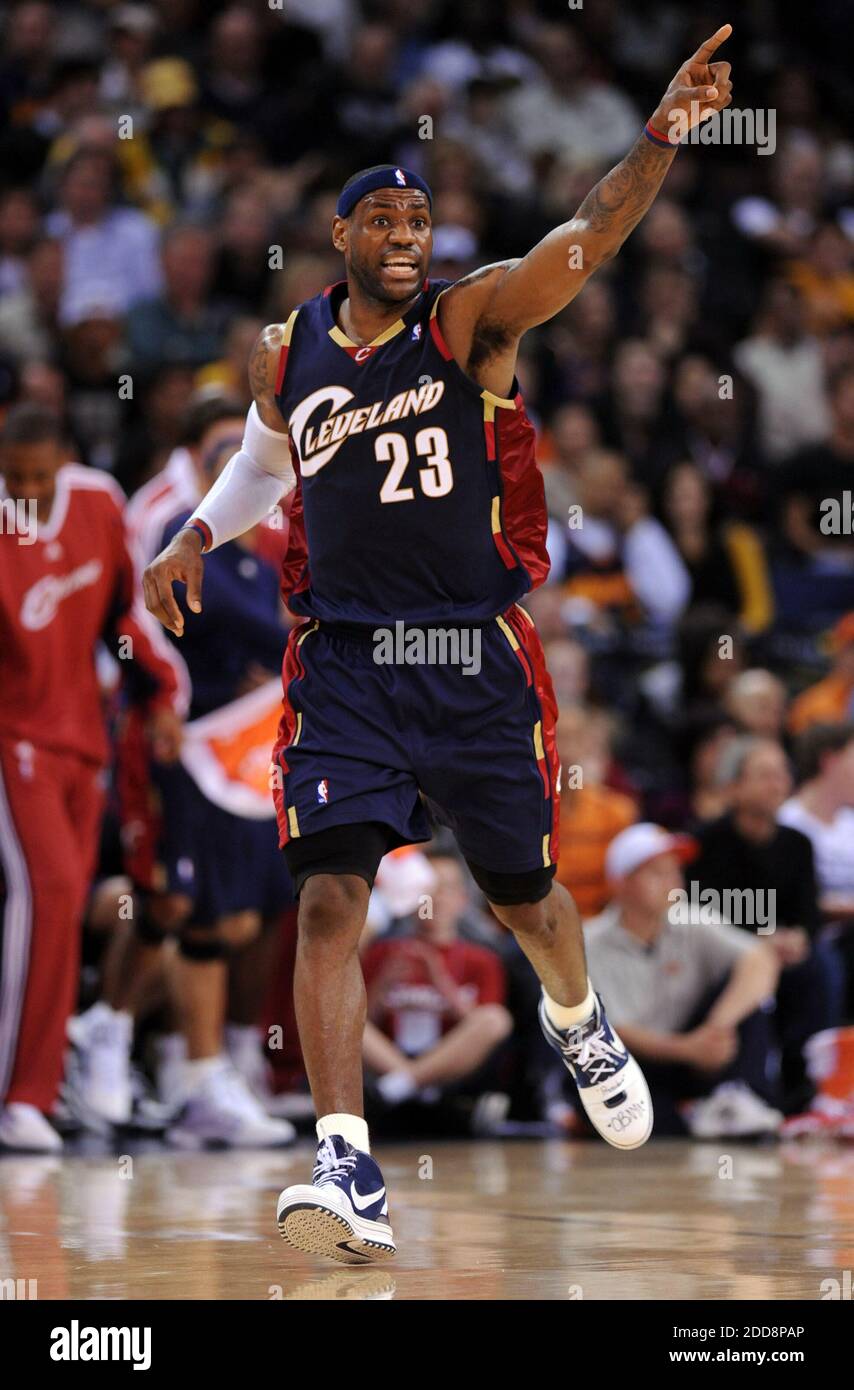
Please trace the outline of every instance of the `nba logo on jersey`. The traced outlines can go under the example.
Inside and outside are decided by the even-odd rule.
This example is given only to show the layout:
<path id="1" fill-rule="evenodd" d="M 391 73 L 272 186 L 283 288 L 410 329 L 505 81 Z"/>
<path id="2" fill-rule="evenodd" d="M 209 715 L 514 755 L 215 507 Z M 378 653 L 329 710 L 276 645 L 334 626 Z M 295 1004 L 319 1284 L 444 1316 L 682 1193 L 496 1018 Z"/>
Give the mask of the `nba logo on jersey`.
<path id="1" fill-rule="evenodd" d="M 419 322 L 414 325 L 411 335 L 411 341 L 417 341 L 420 339 L 422 330 L 422 324 Z"/>
<path id="2" fill-rule="evenodd" d="M 328 781 L 325 777 L 317 785 L 317 800 L 319 804 L 328 804 L 329 791 L 328 786 Z"/>
<path id="3" fill-rule="evenodd" d="M 401 186 L 406 186 L 406 178 L 403 172 L 399 167 L 395 171 L 395 176 L 397 183 Z"/>

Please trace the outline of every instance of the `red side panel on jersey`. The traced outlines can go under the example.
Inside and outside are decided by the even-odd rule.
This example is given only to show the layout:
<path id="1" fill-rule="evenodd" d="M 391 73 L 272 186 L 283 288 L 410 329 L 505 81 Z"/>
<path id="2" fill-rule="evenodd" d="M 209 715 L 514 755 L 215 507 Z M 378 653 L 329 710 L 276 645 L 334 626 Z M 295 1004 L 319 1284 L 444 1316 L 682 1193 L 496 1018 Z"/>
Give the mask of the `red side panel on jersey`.
<path id="1" fill-rule="evenodd" d="M 543 479 L 536 462 L 536 436 L 534 428 L 525 410 L 521 394 L 515 397 L 516 410 L 496 409 L 493 425 L 503 492 L 501 511 L 503 535 L 530 576 L 532 589 L 540 586 L 549 574 L 550 563 L 546 547 L 547 519 Z"/>
<path id="2" fill-rule="evenodd" d="M 517 604 L 503 615 L 519 644 L 517 654 L 536 692 L 541 712 L 539 744 L 535 739 L 538 766 L 543 780 L 545 798 L 550 804 L 550 828 L 548 836 L 548 857 L 551 863 L 558 863 L 559 844 L 560 796 L 558 790 L 560 768 L 556 738 L 558 707 L 551 678 L 547 669 L 541 639 L 529 614 Z"/>
<path id="3" fill-rule="evenodd" d="M 286 606 L 293 594 L 300 593 L 310 586 L 310 578 L 308 564 L 308 552 L 304 517 L 303 500 L 298 458 L 294 444 L 291 441 L 291 453 L 296 475 L 296 485 L 290 509 L 288 540 L 287 550 L 282 565 L 281 590 Z"/>
<path id="4" fill-rule="evenodd" d="M 273 795 L 276 812 L 280 848 L 300 834 L 295 808 L 287 804 L 287 778 L 289 770 L 286 755 L 288 749 L 299 740 L 301 729 L 301 717 L 294 709 L 289 700 L 289 690 L 293 680 L 301 680 L 306 676 L 300 649 L 305 638 L 319 626 L 316 620 L 304 620 L 292 629 L 286 647 L 282 670 L 283 692 L 283 709 L 277 738 L 272 755 L 273 766 L 279 774 L 275 781 Z"/>

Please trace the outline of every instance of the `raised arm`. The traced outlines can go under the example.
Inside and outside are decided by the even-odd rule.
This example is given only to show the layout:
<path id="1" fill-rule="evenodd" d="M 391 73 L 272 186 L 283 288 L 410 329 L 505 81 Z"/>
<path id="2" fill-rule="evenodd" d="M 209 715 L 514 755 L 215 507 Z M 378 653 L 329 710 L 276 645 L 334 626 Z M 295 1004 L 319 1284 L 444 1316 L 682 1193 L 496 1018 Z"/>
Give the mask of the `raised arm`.
<path id="1" fill-rule="evenodd" d="M 729 24 L 722 26 L 676 73 L 647 127 L 625 158 L 592 189 L 573 218 L 552 231 L 522 259 L 484 269 L 449 291 L 442 307 L 442 328 L 454 356 L 486 385 L 490 384 L 477 369 L 483 361 L 499 359 L 505 373 L 522 333 L 554 316 L 576 296 L 592 272 L 615 255 L 655 199 L 684 134 L 731 103 L 730 63 L 710 61 L 716 51 L 733 31 Z"/>
<path id="2" fill-rule="evenodd" d="M 192 612 L 200 612 L 204 553 L 246 532 L 261 521 L 296 484 L 286 426 L 276 403 L 275 390 L 284 330 L 282 325 L 270 325 L 260 333 L 250 358 L 249 375 L 253 396 L 241 450 L 230 459 L 226 467 L 195 510 L 191 520 L 143 572 L 143 589 L 147 609 L 177 637 L 183 634 L 184 619 L 171 587 L 176 580 L 187 585 L 187 604 Z"/>

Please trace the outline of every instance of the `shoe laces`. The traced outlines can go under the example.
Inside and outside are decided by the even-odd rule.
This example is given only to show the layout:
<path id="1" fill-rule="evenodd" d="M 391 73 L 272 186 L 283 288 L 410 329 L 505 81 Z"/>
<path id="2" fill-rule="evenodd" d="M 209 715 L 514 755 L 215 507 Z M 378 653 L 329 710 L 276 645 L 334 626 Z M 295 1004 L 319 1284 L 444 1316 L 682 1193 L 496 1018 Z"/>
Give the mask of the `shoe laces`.
<path id="1" fill-rule="evenodd" d="M 318 1187 L 338 1183 L 352 1173 L 358 1160 L 357 1153 L 339 1155 L 330 1139 L 325 1139 L 318 1150 L 317 1159 L 313 1174 L 313 1185 Z"/>
<path id="2" fill-rule="evenodd" d="M 580 1069 L 589 1072 L 591 1081 L 595 1084 L 614 1073 L 625 1059 L 625 1054 L 614 1043 L 606 1037 L 604 1023 L 592 1032 L 584 1036 L 562 1044 L 562 1050 L 569 1061 Z"/>

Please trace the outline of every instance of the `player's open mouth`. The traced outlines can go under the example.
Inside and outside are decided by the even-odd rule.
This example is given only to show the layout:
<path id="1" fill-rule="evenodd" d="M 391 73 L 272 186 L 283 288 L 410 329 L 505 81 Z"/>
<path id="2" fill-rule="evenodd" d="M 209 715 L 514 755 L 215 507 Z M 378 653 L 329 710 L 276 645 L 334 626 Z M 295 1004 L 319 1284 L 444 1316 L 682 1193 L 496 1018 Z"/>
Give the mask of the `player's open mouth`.
<path id="1" fill-rule="evenodd" d="M 417 261 L 396 258 L 381 262 L 383 272 L 392 278 L 399 279 L 410 278 L 414 273 L 418 273 L 419 265 Z"/>

